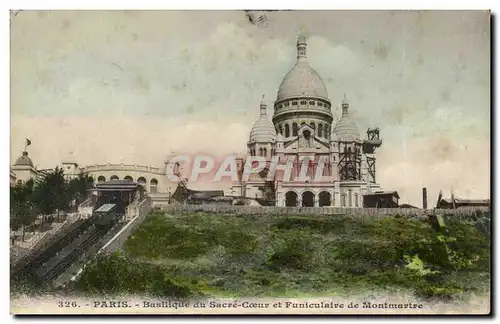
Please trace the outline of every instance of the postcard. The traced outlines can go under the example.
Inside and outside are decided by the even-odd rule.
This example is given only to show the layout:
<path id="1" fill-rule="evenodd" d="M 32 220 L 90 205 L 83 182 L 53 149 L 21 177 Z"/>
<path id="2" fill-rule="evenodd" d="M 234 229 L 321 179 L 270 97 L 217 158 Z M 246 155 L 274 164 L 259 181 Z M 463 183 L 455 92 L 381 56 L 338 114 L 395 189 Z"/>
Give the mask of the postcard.
<path id="1" fill-rule="evenodd" d="M 10 277 L 12 314 L 48 314 L 289 315 L 354 315 L 491 314 L 491 207 L 490 192 L 491 98 L 490 90 L 491 12 L 485 11 L 239 10 L 218 11 L 132 10 L 12 10 L 10 16 L 11 103 L 10 196 Z"/>

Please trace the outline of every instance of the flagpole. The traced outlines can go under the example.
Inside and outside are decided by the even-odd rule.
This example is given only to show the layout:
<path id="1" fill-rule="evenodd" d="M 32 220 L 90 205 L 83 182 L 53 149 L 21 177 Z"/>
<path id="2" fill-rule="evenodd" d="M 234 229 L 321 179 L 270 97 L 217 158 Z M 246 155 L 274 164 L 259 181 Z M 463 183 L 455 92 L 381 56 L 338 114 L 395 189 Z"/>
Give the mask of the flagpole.
<path id="1" fill-rule="evenodd" d="M 31 141 L 27 138 L 25 140 L 25 150 L 23 151 L 27 151 L 27 148 L 30 144 L 31 146 Z"/>

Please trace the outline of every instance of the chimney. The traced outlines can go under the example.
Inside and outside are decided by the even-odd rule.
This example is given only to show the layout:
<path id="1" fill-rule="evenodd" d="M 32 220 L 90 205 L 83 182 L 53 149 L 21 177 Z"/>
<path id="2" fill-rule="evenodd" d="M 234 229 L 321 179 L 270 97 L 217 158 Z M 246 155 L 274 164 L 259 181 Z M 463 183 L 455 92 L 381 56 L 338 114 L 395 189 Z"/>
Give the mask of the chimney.
<path id="1" fill-rule="evenodd" d="M 422 190 L 423 202 L 423 209 L 426 210 L 427 210 L 427 189 L 425 186 Z"/>

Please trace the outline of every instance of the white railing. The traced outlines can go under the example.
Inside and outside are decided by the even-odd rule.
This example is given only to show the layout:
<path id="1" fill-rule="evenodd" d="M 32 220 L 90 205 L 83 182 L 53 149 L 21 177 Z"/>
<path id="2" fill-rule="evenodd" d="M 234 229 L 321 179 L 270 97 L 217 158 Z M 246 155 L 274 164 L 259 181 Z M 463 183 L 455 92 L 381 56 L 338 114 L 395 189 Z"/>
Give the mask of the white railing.
<path id="1" fill-rule="evenodd" d="M 83 207 L 81 208 L 88 207 L 92 207 L 93 205 L 92 197 L 87 198 L 86 200 L 81 203 L 80 203 L 79 207 Z"/>
<path id="2" fill-rule="evenodd" d="M 23 252 L 23 255 L 18 258 L 13 258 L 11 263 L 16 264 L 22 260 L 29 257 L 32 253 L 48 242 L 51 238 L 59 232 L 63 231 L 80 218 L 80 215 L 76 214 L 71 215 L 66 215 L 66 219 L 63 223 L 58 226 L 53 228 L 50 230 L 43 233 L 39 233 L 37 239 L 33 241 L 27 242 L 21 242 L 24 243 L 29 243 L 27 244 L 16 244 L 12 247 L 15 249 L 16 245 L 21 248 L 27 250 Z"/>
<path id="3" fill-rule="evenodd" d="M 82 216 L 82 217 L 86 217 L 86 218 L 91 216 L 93 211 L 93 201 L 92 197 L 91 197 L 87 199 L 78 206 L 78 214 Z"/>
<path id="4" fill-rule="evenodd" d="M 132 171 L 145 171 L 158 174 L 164 174 L 164 170 L 160 168 L 156 167 L 139 165 L 117 164 L 106 164 L 102 165 L 91 165 L 82 167 L 86 172 L 107 171 L 113 170 Z"/>

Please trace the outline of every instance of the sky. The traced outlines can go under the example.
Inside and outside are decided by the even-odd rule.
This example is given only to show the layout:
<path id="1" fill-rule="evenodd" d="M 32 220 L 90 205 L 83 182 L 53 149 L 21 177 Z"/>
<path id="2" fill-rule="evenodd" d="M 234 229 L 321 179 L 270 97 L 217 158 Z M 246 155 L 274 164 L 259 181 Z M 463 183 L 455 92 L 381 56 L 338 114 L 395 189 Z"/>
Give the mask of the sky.
<path id="1" fill-rule="evenodd" d="M 401 201 L 421 207 L 421 188 L 428 187 L 430 205 L 434 204 L 440 189 L 447 197 L 452 190 L 458 198 L 490 198 L 490 28 L 489 11 L 266 11 L 267 25 L 250 24 L 243 11 L 21 11 L 11 17 L 11 164 L 20 155 L 27 137 L 32 141 L 29 153 L 38 169 L 55 167 L 71 150 L 80 165 L 111 163 L 140 164 L 161 167 L 170 152 L 185 153 L 209 152 L 215 156 L 245 151 L 250 127 L 258 119 L 260 98 L 265 94 L 270 116 L 280 82 L 296 62 L 296 37 L 302 27 L 308 35 L 308 61 L 325 81 L 335 117 L 341 114 L 340 104 L 345 93 L 350 101 L 350 113 L 355 117 L 361 130 L 375 126 L 380 127 L 383 144 L 377 151 L 377 180 L 384 190 L 398 190 Z"/>

